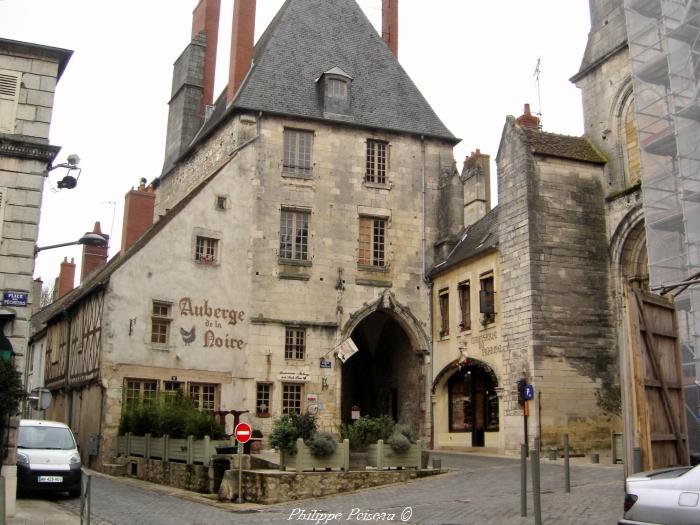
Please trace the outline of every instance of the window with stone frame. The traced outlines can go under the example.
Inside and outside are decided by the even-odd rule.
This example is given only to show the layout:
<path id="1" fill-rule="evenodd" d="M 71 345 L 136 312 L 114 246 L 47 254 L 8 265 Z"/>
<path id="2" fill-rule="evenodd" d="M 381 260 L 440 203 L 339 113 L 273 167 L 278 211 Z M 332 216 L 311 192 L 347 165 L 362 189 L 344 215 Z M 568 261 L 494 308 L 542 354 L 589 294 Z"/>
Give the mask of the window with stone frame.
<path id="1" fill-rule="evenodd" d="M 386 267 L 386 259 L 385 255 L 387 222 L 386 218 L 366 216 L 361 216 L 359 227 L 359 251 L 358 264 L 365 266 L 381 268 Z"/>
<path id="2" fill-rule="evenodd" d="M 282 388 L 282 413 L 284 414 L 301 413 L 301 405 L 303 385 L 296 383 L 283 383 Z"/>
<path id="3" fill-rule="evenodd" d="M 313 138 L 313 132 L 309 131 L 289 128 L 285 128 L 284 133 L 283 146 L 284 150 L 283 155 L 283 172 L 289 174 L 303 176 L 310 176 L 312 166 L 311 161 L 311 157 Z"/>
<path id="4" fill-rule="evenodd" d="M 195 383 L 188 383 L 188 394 L 195 408 L 200 411 L 205 412 L 213 412 L 216 407 L 216 401 L 217 385 L 213 384 Z"/>
<path id="5" fill-rule="evenodd" d="M 285 345 L 284 345 L 285 359 L 294 360 L 301 360 L 305 359 L 306 331 L 304 328 L 292 327 L 286 327 L 285 330 Z"/>
<path id="6" fill-rule="evenodd" d="M 480 313 L 483 315 L 482 320 L 482 325 L 492 324 L 495 320 L 495 299 L 494 280 L 493 273 L 481 275 L 480 278 L 480 292 L 479 296 L 480 302 Z"/>
<path id="7" fill-rule="evenodd" d="M 218 262 L 218 247 L 219 241 L 218 239 L 201 236 L 196 236 L 195 243 L 195 253 L 194 255 L 195 261 L 204 264 L 214 264 Z"/>
<path id="8" fill-rule="evenodd" d="M 450 322 L 449 317 L 449 292 L 446 288 L 439 291 L 439 302 L 440 324 L 440 328 L 439 337 L 445 337 L 449 335 L 450 331 L 449 326 Z"/>
<path id="9" fill-rule="evenodd" d="M 264 382 L 258 382 L 256 385 L 256 417 L 269 417 L 271 410 L 271 399 L 272 383 Z"/>
<path id="10" fill-rule="evenodd" d="M 465 281 L 458 284 L 458 290 L 460 313 L 460 320 L 459 327 L 461 331 L 469 331 L 471 328 L 471 319 L 470 296 L 470 281 Z"/>
<path id="11" fill-rule="evenodd" d="M 163 381 L 162 386 L 162 390 L 165 402 L 167 403 L 172 402 L 176 399 L 178 393 L 184 393 L 185 384 L 181 381 L 170 380 L 172 381 Z"/>
<path id="12" fill-rule="evenodd" d="M 279 258 L 283 260 L 301 261 L 305 261 L 309 259 L 309 227 L 310 211 L 288 208 L 282 208 L 280 219 L 280 239 Z"/>
<path id="13" fill-rule="evenodd" d="M 150 380 L 125 378 L 124 383 L 124 401 L 126 406 L 131 406 L 142 403 L 154 402 L 157 398 L 158 384 L 157 380 Z"/>
<path id="14" fill-rule="evenodd" d="M 151 335 L 151 343 L 159 345 L 167 345 L 169 342 L 170 328 L 172 320 L 172 303 L 154 300 L 152 304 Z"/>
<path id="15" fill-rule="evenodd" d="M 386 177 L 388 161 L 388 145 L 386 142 L 374 140 L 367 140 L 366 167 L 365 181 L 369 183 L 382 184 L 386 184 Z"/>

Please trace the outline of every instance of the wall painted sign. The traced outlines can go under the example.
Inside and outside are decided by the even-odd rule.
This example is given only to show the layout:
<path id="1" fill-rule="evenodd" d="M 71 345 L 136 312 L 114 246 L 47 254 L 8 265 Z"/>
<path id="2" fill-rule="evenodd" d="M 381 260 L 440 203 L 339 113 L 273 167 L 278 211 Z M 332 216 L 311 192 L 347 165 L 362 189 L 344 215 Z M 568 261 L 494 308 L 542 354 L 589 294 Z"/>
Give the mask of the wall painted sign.
<path id="1" fill-rule="evenodd" d="M 28 293 L 20 292 L 4 291 L 3 296 L 2 304 L 5 306 L 9 306 L 26 307 L 28 303 Z"/>
<path id="2" fill-rule="evenodd" d="M 217 306 L 211 306 L 208 299 L 199 302 L 189 297 L 182 297 L 178 302 L 180 317 L 193 317 L 194 322 L 199 320 L 203 321 L 203 348 L 218 348 L 243 349 L 245 341 L 227 332 L 239 324 L 244 322 L 246 318 L 244 311 L 233 308 L 225 308 Z M 180 333 L 186 346 L 197 341 L 197 324 L 188 329 L 180 327 Z"/>

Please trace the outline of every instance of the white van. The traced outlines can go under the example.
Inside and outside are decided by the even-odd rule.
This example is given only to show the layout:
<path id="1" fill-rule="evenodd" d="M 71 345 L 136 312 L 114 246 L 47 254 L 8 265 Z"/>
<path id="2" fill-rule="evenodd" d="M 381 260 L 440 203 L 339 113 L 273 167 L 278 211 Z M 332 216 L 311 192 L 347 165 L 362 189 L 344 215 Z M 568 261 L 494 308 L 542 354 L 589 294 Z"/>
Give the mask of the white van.
<path id="1" fill-rule="evenodd" d="M 69 427 L 63 423 L 51 421 L 29 420 L 20 420 L 17 450 L 17 491 L 34 490 L 66 491 L 73 497 L 79 497 L 81 490 L 81 462 L 74 437 Z"/>

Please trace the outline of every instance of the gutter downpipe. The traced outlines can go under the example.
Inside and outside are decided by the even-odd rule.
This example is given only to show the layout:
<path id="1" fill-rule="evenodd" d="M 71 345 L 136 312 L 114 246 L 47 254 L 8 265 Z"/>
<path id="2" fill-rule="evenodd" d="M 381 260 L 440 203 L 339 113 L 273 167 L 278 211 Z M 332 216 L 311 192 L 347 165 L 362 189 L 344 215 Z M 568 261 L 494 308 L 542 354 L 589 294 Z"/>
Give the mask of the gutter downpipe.
<path id="1" fill-rule="evenodd" d="M 432 388 L 433 372 L 433 359 L 432 322 L 433 314 L 432 291 L 433 286 L 432 281 L 427 278 L 426 269 L 426 162 L 426 148 L 424 135 L 421 135 L 421 169 L 422 185 L 421 189 L 422 197 L 422 237 L 421 241 L 422 263 L 422 278 L 427 287 L 428 302 L 429 306 L 428 315 L 428 322 L 429 366 L 429 375 L 427 383 L 428 387 L 428 407 L 430 418 L 430 448 L 434 449 L 434 417 Z"/>

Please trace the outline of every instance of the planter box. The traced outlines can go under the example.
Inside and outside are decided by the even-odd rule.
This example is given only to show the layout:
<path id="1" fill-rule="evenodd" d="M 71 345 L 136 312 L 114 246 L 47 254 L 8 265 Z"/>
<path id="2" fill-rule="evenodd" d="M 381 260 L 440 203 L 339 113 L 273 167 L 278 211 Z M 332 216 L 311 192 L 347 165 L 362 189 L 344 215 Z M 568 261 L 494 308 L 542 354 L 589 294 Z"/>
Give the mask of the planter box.
<path id="1" fill-rule="evenodd" d="M 412 444 L 410 448 L 405 452 L 397 452 L 392 449 L 390 445 L 384 443 L 382 439 L 375 444 L 368 446 L 368 465 L 381 470 L 385 468 L 413 468 L 420 469 L 421 465 L 421 458 L 422 444 L 420 440 L 415 444 Z"/>
<path id="2" fill-rule="evenodd" d="M 148 434 L 144 436 L 134 436 L 129 433 L 123 436 L 117 436 L 117 450 L 119 455 L 141 457 L 148 459 L 157 459 L 165 461 L 180 461 L 189 465 L 197 463 L 208 465 L 212 455 L 216 454 L 216 447 L 232 445 L 230 440 L 211 440 L 208 436 L 200 440 L 194 440 L 193 436 L 183 439 L 170 438 L 168 435 L 154 439 Z"/>
<path id="3" fill-rule="evenodd" d="M 319 470 L 338 469 L 345 471 L 349 471 L 349 440 L 345 439 L 343 442 L 338 444 L 334 453 L 328 456 L 320 457 L 314 456 L 308 446 L 304 444 L 303 439 L 297 439 L 297 454 L 291 454 L 281 451 L 280 454 L 280 464 L 282 471 L 290 468 L 294 469 L 298 472 Z"/>

